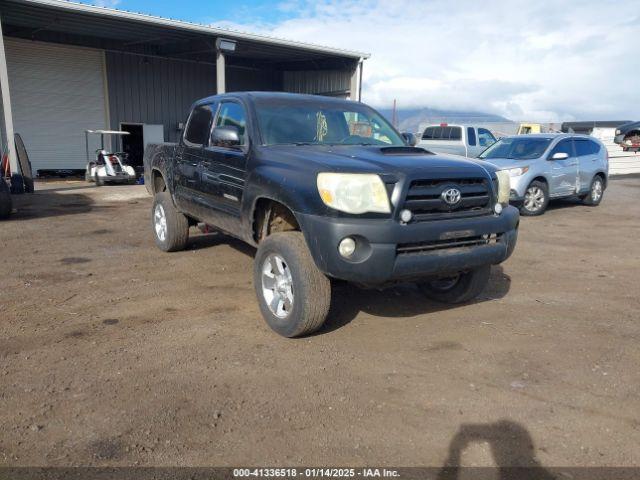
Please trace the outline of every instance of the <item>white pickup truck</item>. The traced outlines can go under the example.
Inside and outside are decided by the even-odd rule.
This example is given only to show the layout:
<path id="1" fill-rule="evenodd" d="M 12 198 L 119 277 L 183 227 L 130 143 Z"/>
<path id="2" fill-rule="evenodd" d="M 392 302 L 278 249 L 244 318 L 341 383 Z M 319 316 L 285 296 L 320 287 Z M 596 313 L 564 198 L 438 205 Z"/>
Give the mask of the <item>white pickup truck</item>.
<path id="1" fill-rule="evenodd" d="M 426 126 L 418 145 L 432 152 L 454 154 L 469 157 L 476 157 L 492 144 L 496 142 L 496 138 L 491 131 L 485 128 L 468 125 L 453 125 L 445 123 L 435 125 Z"/>

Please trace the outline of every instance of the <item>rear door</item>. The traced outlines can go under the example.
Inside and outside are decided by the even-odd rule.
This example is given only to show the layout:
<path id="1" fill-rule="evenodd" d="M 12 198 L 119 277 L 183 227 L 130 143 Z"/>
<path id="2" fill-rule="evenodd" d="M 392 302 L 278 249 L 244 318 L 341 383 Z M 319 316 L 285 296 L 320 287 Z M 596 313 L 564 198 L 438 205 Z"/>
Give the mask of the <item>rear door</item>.
<path id="1" fill-rule="evenodd" d="M 468 156 L 473 157 L 477 157 L 485 148 L 479 148 L 477 140 L 477 135 L 475 127 L 467 127 L 467 132 Z"/>
<path id="2" fill-rule="evenodd" d="M 601 146 L 597 143 L 588 139 L 582 139 L 576 138 L 574 141 L 579 167 L 579 191 L 584 192 L 588 191 L 591 185 L 592 180 L 600 163 L 601 150 Z"/>
<path id="3" fill-rule="evenodd" d="M 200 199 L 200 171 L 203 158 L 204 146 L 208 141 L 213 115 L 213 105 L 201 105 L 194 108 L 189 117 L 183 136 L 176 150 L 174 180 L 175 184 L 174 188 L 175 200 L 181 210 L 199 218 L 202 203 Z"/>
<path id="4" fill-rule="evenodd" d="M 569 138 L 560 141 L 551 151 L 547 158 L 550 163 L 550 170 L 551 174 L 550 185 L 550 197 L 554 197 L 567 196 L 575 193 L 578 175 L 578 161 L 574 149 L 573 140 Z M 552 160 L 552 157 L 557 153 L 566 153 L 569 158 L 563 159 Z"/>
<path id="5" fill-rule="evenodd" d="M 237 128 L 240 139 L 240 146 L 217 145 L 212 143 L 211 138 L 204 152 L 202 167 L 202 191 L 213 223 L 233 234 L 240 226 L 240 211 L 244 188 L 246 174 L 248 149 L 246 110 L 240 102 L 235 100 L 225 100 L 220 103 L 213 127 L 229 126 Z"/>

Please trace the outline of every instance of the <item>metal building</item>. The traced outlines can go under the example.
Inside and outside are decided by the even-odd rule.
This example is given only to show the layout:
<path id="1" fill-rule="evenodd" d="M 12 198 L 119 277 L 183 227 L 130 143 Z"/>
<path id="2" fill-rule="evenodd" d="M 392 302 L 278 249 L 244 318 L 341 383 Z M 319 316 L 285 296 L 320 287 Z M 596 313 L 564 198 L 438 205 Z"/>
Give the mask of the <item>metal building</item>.
<path id="1" fill-rule="evenodd" d="M 123 148 L 132 153 L 131 164 L 139 163 L 144 145 L 151 142 L 177 140 L 189 107 L 196 99 L 227 91 L 265 90 L 320 94 L 360 99 L 362 64 L 367 54 L 279 39 L 146 15 L 59 0 L 0 0 L 0 82 L 2 89 L 3 153 L 8 153 L 13 171 L 17 170 L 14 144 L 6 140 L 19 132 L 28 150 L 34 171 L 81 170 L 85 164 L 84 130 L 89 129 L 127 130 L 126 145 L 113 145 L 114 150 Z"/>

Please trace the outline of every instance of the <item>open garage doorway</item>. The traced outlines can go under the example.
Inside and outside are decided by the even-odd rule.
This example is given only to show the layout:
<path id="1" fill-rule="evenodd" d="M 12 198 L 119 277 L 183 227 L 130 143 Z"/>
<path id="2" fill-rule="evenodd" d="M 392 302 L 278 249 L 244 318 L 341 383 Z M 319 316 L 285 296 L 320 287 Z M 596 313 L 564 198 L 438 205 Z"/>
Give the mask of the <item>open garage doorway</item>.
<path id="1" fill-rule="evenodd" d="M 126 162 L 134 168 L 139 173 L 143 173 L 143 164 L 144 150 L 149 143 L 160 143 L 164 142 L 164 126 L 157 124 L 131 123 L 120 123 L 120 130 L 129 132 L 131 135 L 121 136 L 122 148 L 122 152 L 128 154 Z"/>
<path id="2" fill-rule="evenodd" d="M 122 152 L 127 153 L 126 163 L 132 166 L 139 173 L 143 168 L 144 143 L 143 130 L 143 124 L 135 124 L 123 123 L 120 130 L 128 132 L 131 135 L 125 135 L 121 137 L 122 147 Z"/>

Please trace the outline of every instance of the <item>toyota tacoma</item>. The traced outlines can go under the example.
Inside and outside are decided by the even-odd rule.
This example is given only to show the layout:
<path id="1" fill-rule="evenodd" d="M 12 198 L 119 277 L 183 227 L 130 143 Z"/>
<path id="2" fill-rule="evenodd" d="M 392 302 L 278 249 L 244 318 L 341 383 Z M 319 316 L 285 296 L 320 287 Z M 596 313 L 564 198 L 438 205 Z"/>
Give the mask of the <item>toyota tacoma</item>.
<path id="1" fill-rule="evenodd" d="M 342 280 L 368 287 L 381 287 L 398 282 L 415 282 L 426 296 L 439 302 L 464 303 L 479 295 L 489 280 L 490 266 L 507 260 L 516 246 L 519 218 L 518 210 L 509 205 L 509 174 L 485 162 L 434 153 L 410 145 L 416 142 L 409 134 L 399 134 L 385 118 L 363 103 L 318 96 L 260 92 L 222 94 L 199 100 L 192 106 L 179 142 L 148 145 L 144 155 L 145 183 L 154 200 L 150 219 L 156 245 L 163 251 L 176 251 L 185 248 L 191 227 L 200 224 L 236 237 L 257 248 L 252 275 L 260 309 L 268 325 L 281 336 L 292 337 L 308 334 L 321 327 L 329 313 L 332 280 Z"/>

